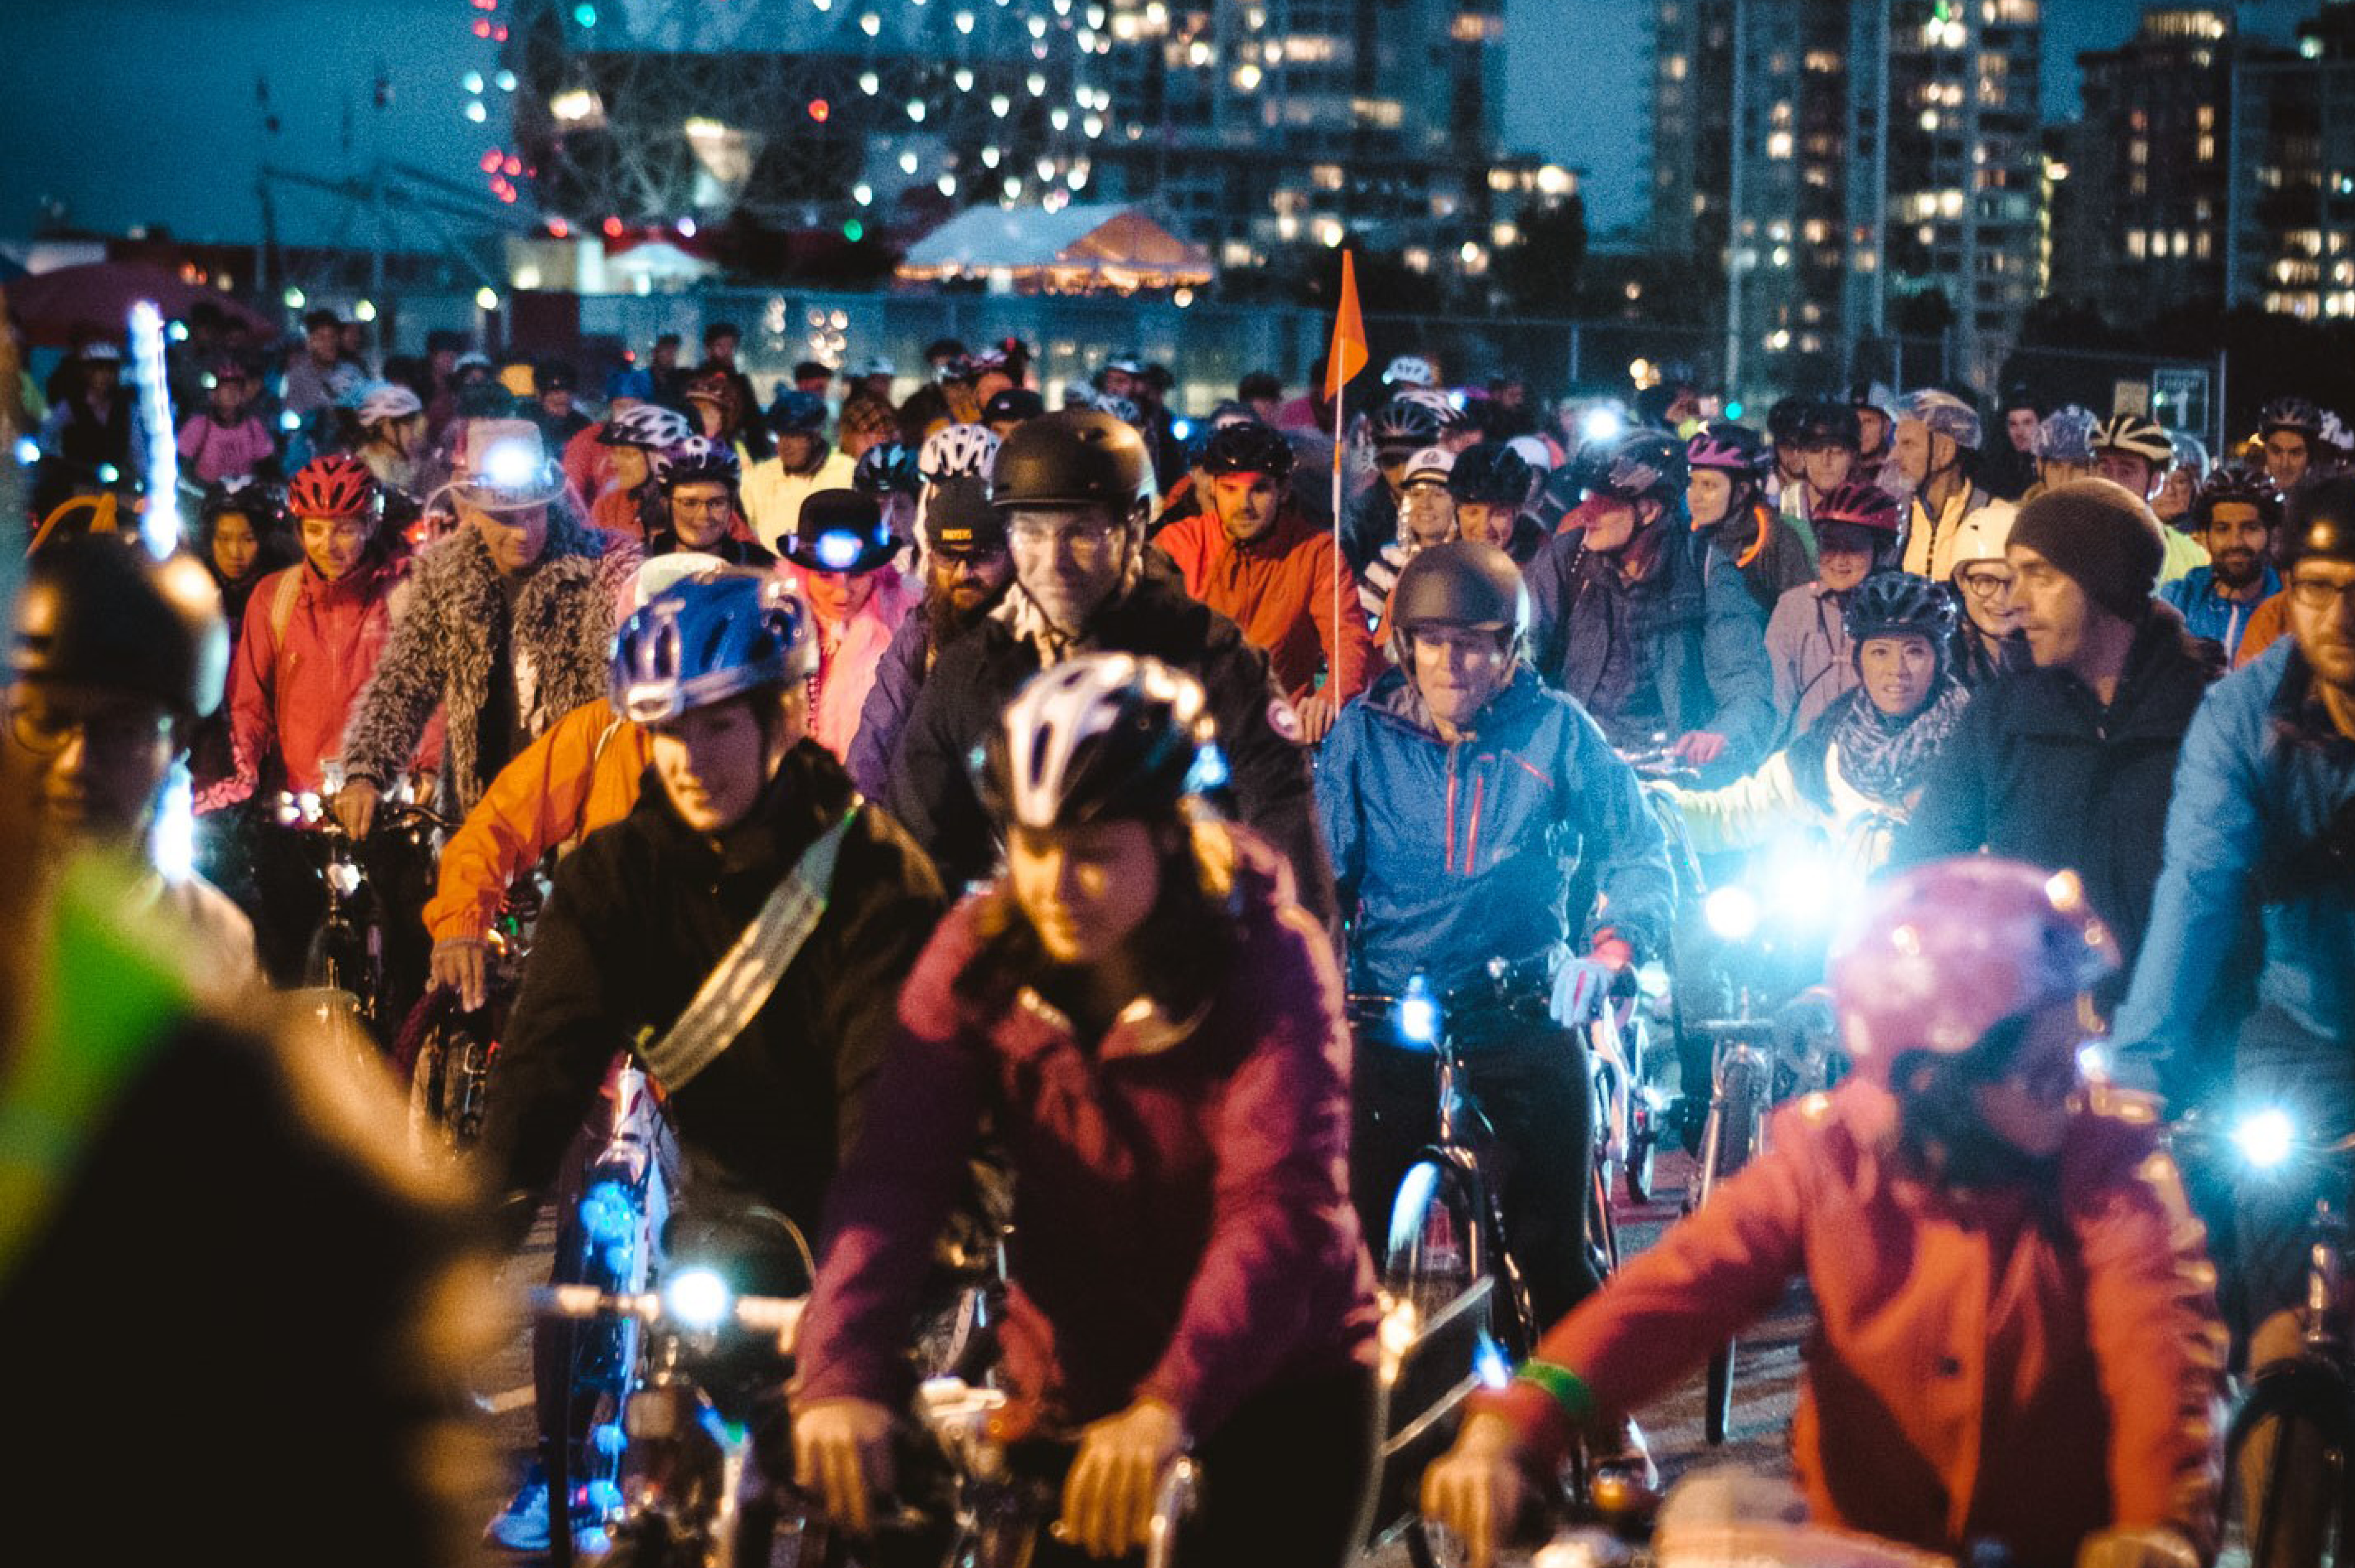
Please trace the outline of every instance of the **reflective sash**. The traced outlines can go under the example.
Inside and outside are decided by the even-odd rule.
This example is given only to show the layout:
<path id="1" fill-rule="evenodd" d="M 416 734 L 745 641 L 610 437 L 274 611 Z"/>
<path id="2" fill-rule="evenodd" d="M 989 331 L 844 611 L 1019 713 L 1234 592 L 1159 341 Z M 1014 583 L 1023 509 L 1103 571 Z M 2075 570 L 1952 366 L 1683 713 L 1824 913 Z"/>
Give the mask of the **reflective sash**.
<path id="1" fill-rule="evenodd" d="M 849 810 L 805 850 L 792 871 L 781 882 L 667 1031 L 639 1050 L 641 1057 L 666 1091 L 674 1093 L 683 1088 L 735 1042 L 770 997 L 826 911 L 841 842 L 864 803 L 855 798 Z"/>
<path id="2" fill-rule="evenodd" d="M 191 1009 L 189 989 L 164 955 L 173 953 L 174 927 L 140 915 L 138 880 L 133 871 L 92 859 L 80 862 L 66 873 L 57 892 L 45 961 L 37 965 L 27 1017 L 0 1085 L 0 1287 L 44 1233 L 52 1210 L 71 1188 L 89 1147 L 112 1121 L 112 1111 L 169 1034 L 172 1022 Z"/>

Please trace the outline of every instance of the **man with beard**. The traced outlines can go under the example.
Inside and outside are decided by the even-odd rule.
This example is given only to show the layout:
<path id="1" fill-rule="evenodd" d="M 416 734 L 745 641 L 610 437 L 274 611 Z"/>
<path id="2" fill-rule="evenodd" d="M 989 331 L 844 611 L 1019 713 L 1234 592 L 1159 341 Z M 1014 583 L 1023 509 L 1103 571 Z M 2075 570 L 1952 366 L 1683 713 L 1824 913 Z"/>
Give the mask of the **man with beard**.
<path id="1" fill-rule="evenodd" d="M 1199 461 L 1206 507 L 1160 531 L 1155 545 L 1182 573 L 1189 594 L 1237 623 L 1248 641 L 1268 653 L 1272 668 L 1311 744 L 1323 741 L 1342 706 L 1363 688 L 1374 660 L 1372 642 L 1361 617 L 1352 613 L 1358 586 L 1327 533 L 1307 520 L 1289 493 L 1295 452 L 1280 432 L 1255 421 L 1241 421 L 1216 431 Z M 1528 493 L 1527 472 L 1523 464 L 1521 495 Z"/>
<path id="2" fill-rule="evenodd" d="M 2328 1144 L 2355 1131 L 2355 476 L 2312 479 L 2288 500 L 2284 552 L 2292 634 L 2211 689 L 2183 741 L 2151 923 L 2116 1033 L 2125 1061 L 2151 1061 L 2172 1103 L 2278 1107 L 2302 1136 Z M 2326 1191 L 2343 1212 L 2349 1179 L 2341 1163 L 2296 1161 L 2265 1180 L 2236 1183 L 2231 1216 L 2211 1215 L 2252 1373 L 2299 1355 L 2307 1262 L 2305 1223 Z M 2252 1534 L 2275 1521 L 2281 1562 L 2322 1560 L 2319 1447 L 2287 1462 L 2277 1521 L 2247 1520 Z M 2281 1424 L 2261 1424 L 2243 1463 L 2262 1477 Z"/>
<path id="3" fill-rule="evenodd" d="M 879 663 L 846 763 L 862 795 L 879 798 L 889 786 L 891 762 L 920 689 L 944 646 L 986 618 L 1002 598 L 1014 572 L 1003 520 L 990 503 L 987 481 L 978 476 L 952 476 L 933 485 L 924 508 L 922 528 L 926 546 L 924 594 L 918 611 L 903 619 Z"/>
<path id="4" fill-rule="evenodd" d="M 2224 468 L 2198 492 L 2190 514 L 2192 528 L 2208 550 L 2211 564 L 2197 568 L 2161 587 L 2160 596 L 2182 613 L 2190 635 L 2218 643 L 2228 661 L 2235 656 L 2255 606 L 2280 591 L 2281 581 L 2269 559 L 2281 517 L 2280 496 L 2264 474 Z"/>

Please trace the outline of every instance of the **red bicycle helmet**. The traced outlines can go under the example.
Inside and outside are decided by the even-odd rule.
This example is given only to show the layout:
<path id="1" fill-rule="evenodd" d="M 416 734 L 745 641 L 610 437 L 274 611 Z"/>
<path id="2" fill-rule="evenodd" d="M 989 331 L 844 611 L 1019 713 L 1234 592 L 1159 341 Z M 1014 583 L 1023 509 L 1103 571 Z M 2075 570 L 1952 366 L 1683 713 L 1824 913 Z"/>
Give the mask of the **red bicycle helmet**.
<path id="1" fill-rule="evenodd" d="M 1900 528 L 1901 514 L 1899 500 L 1876 485 L 1852 481 L 1841 485 L 1810 511 L 1810 522 L 1819 527 L 1827 523 L 1845 524 L 1894 536 Z"/>
<path id="2" fill-rule="evenodd" d="M 295 517 L 346 517 L 373 514 L 378 498 L 373 475 L 357 458 L 339 453 L 315 458 L 297 474 L 287 493 L 286 510 Z"/>

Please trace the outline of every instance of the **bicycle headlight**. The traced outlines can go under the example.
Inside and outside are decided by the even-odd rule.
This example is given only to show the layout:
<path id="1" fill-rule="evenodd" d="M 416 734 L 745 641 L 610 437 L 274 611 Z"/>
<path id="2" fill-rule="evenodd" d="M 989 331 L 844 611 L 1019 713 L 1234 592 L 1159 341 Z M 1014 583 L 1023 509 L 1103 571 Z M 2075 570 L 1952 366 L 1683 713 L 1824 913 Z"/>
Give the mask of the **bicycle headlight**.
<path id="1" fill-rule="evenodd" d="M 1396 1017 L 1398 1031 L 1402 1040 L 1413 1044 L 1428 1047 L 1436 1043 L 1441 1034 L 1441 1012 L 1437 1000 L 1430 993 L 1427 984 L 1420 975 L 1412 980 L 1406 992 L 1398 1003 Z"/>
<path id="2" fill-rule="evenodd" d="M 2231 1140 L 2252 1167 L 2264 1171 L 2276 1168 L 2288 1159 L 2296 1137 L 2296 1127 L 2286 1112 L 2278 1107 L 2266 1107 L 2247 1115 L 2232 1128 Z"/>
<path id="3" fill-rule="evenodd" d="M 1710 930 L 1726 940 L 1737 942 L 1747 940 L 1759 927 L 1760 911 L 1756 898 L 1746 888 L 1729 886 L 1712 890 L 1704 901 L 1704 917 Z"/>
<path id="4" fill-rule="evenodd" d="M 668 1281 L 664 1289 L 665 1306 L 670 1317 L 684 1328 L 696 1332 L 711 1332 L 719 1328 L 729 1316 L 732 1296 L 729 1286 L 718 1273 L 707 1267 L 693 1267 L 680 1271 Z"/>

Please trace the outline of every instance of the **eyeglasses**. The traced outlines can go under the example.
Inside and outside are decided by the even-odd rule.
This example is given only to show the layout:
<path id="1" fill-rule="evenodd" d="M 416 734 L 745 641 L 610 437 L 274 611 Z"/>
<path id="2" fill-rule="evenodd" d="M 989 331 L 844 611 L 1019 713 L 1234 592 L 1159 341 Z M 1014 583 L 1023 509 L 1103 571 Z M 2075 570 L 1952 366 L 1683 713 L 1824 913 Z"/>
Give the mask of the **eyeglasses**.
<path id="1" fill-rule="evenodd" d="M 728 510 L 730 504 L 729 498 L 723 496 L 674 496 L 671 499 L 672 511 L 698 514 L 720 512 Z"/>
<path id="2" fill-rule="evenodd" d="M 2328 611 L 2336 605 L 2344 605 L 2355 610 L 2355 579 L 2340 584 L 2318 579 L 2295 579 L 2289 585 L 2289 592 L 2294 603 L 2302 609 L 2311 612 Z"/>
<path id="3" fill-rule="evenodd" d="M 1046 518 L 1016 517 L 1008 527 L 1008 537 L 1014 547 L 1028 552 L 1044 552 L 1060 546 L 1076 556 L 1092 556 L 1108 549 L 1115 529 L 1112 523 L 1100 517 L 1060 522 Z"/>
<path id="4" fill-rule="evenodd" d="M 89 713 L 54 707 L 38 696 L 18 693 L 8 701 L 9 731 L 16 744 L 36 756 L 47 758 L 64 752 L 78 733 L 83 738 L 86 752 L 94 756 L 120 760 L 168 737 L 173 722 L 168 715 L 137 707 Z"/>
<path id="5" fill-rule="evenodd" d="M 1960 574 L 1959 581 L 1965 591 L 1977 597 L 1991 597 L 2008 589 L 2011 581 L 2008 574 L 1990 571 L 1976 571 Z"/>

